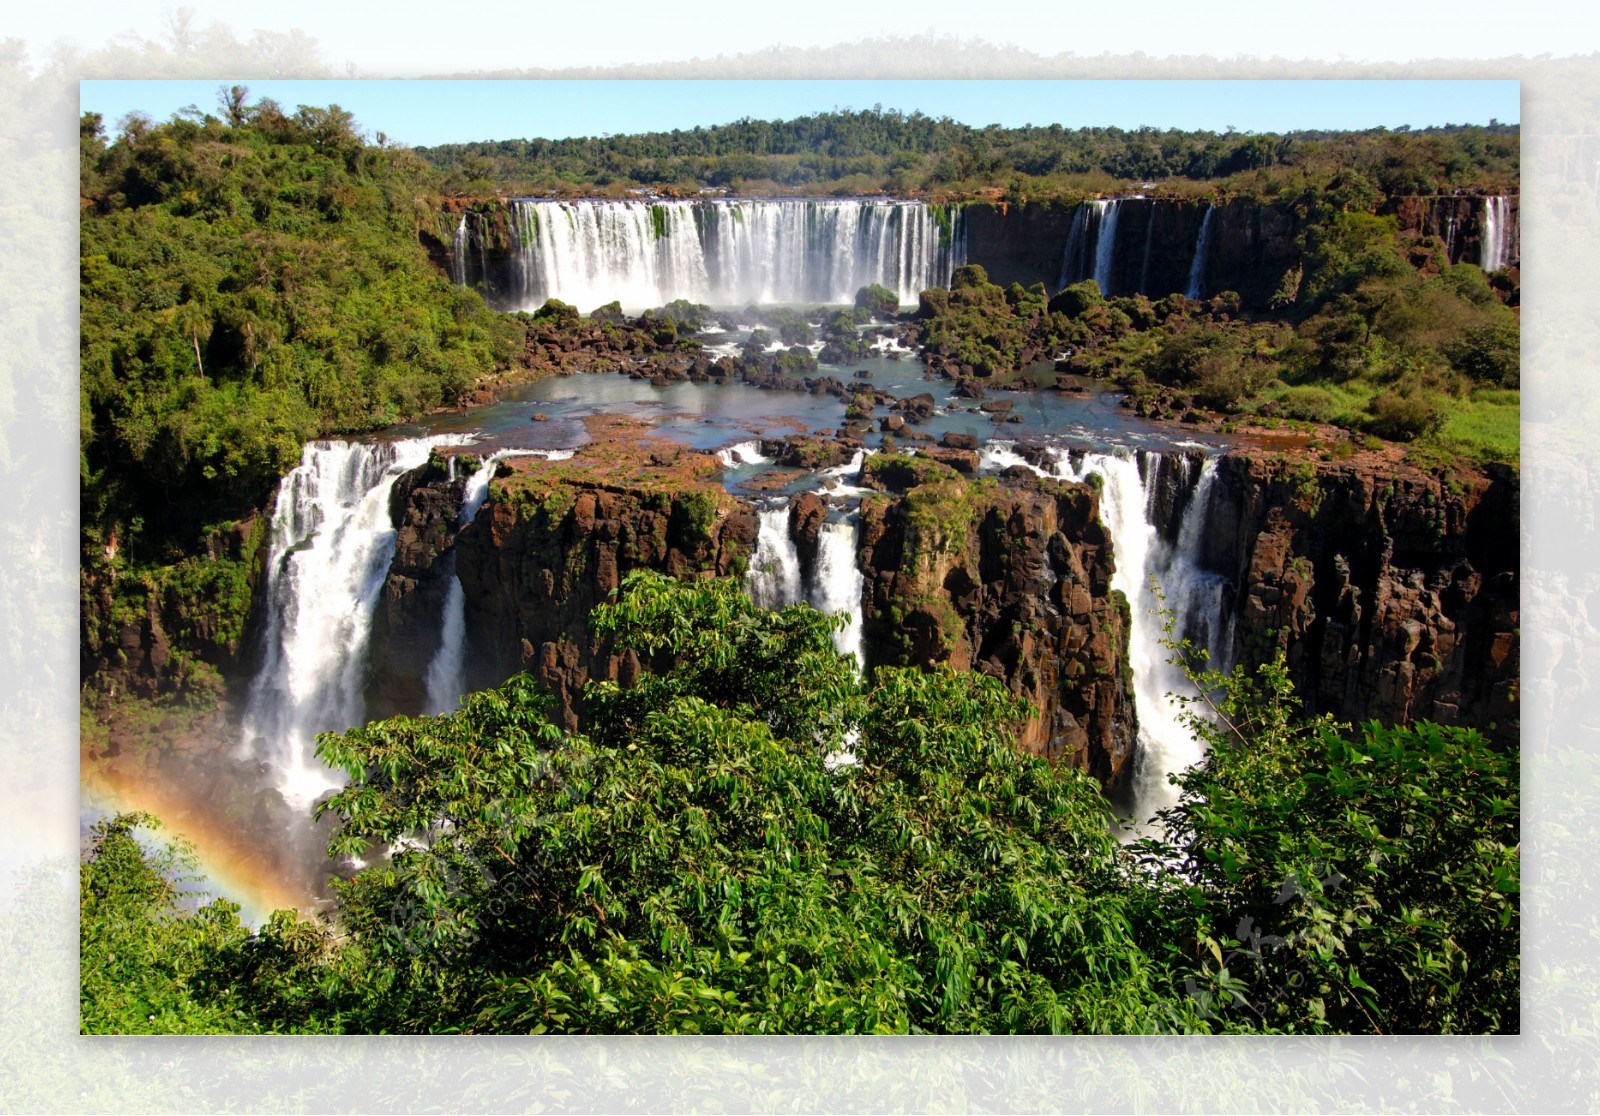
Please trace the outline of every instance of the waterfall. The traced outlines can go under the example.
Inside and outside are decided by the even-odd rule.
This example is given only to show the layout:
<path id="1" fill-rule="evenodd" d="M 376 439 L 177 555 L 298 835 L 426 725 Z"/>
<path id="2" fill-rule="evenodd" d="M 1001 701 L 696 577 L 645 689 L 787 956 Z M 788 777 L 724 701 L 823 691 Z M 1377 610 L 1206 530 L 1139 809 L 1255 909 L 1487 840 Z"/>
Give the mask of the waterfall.
<path id="1" fill-rule="evenodd" d="M 465 597 L 455 566 L 454 551 L 448 557 L 449 577 L 441 618 L 439 647 L 430 663 L 426 678 L 425 713 L 434 714 L 452 713 L 467 690 L 465 671 Z M 500 461 L 513 456 L 539 456 L 551 460 L 563 460 L 574 455 L 570 450 L 545 451 L 537 450 L 508 449 L 493 452 L 466 482 L 457 518 L 458 530 L 473 522 L 487 497 L 489 485 L 495 476 Z M 455 458 L 453 454 L 449 460 L 450 477 L 454 478 Z"/>
<path id="2" fill-rule="evenodd" d="M 1198 234 L 1185 293 L 1186 297 L 1192 299 L 1201 299 L 1206 258 L 1210 243 L 1213 217 L 1215 212 L 1215 206 L 1207 206 Z"/>
<path id="3" fill-rule="evenodd" d="M 381 443 L 314 442 L 304 448 L 301 464 L 281 481 L 271 531 L 263 594 L 268 609 L 263 663 L 251 686 L 243 726 L 244 749 L 275 770 L 278 789 L 290 804 L 302 809 L 338 783 L 313 755 L 316 733 L 349 728 L 362 722 L 367 640 L 373 611 L 393 554 L 395 531 L 389 515 L 389 492 L 398 476 L 425 463 L 436 438 Z"/>
<path id="4" fill-rule="evenodd" d="M 1088 203 L 1080 203 L 1074 210 L 1063 255 L 1061 273 L 1057 287 L 1064 288 L 1083 280 L 1089 272 L 1088 261 L 1088 248 L 1091 232 L 1091 217 L 1094 207 Z"/>
<path id="5" fill-rule="evenodd" d="M 1505 267 L 1510 261 L 1510 243 L 1513 223 L 1510 214 L 1509 199 L 1503 195 L 1485 198 L 1483 223 L 1480 245 L 1480 266 L 1484 272 L 1493 272 Z"/>
<path id="6" fill-rule="evenodd" d="M 518 200 L 512 203 L 515 240 L 513 292 L 521 307 L 531 309 L 553 296 L 586 311 L 614 299 L 639 310 L 679 299 L 735 306 L 758 303 L 850 303 L 860 287 L 876 283 L 895 291 L 901 304 L 915 304 L 922 289 L 947 285 L 954 268 L 965 262 L 965 222 L 960 208 L 935 213 L 927 203 L 872 199 L 718 200 L 585 200 L 569 201 Z"/>
<path id="7" fill-rule="evenodd" d="M 1103 295 L 1109 295 L 1115 252 L 1117 221 L 1122 199 L 1098 199 L 1080 204 L 1074 212 L 1063 256 L 1059 287 L 1063 288 L 1093 277 L 1099 285 Z"/>
<path id="8" fill-rule="evenodd" d="M 716 452 L 719 460 L 725 468 L 732 468 L 741 465 L 758 465 L 771 463 L 771 459 L 760 454 L 760 441 L 750 440 L 725 447 Z"/>
<path id="9" fill-rule="evenodd" d="M 1093 275 L 1103 295 L 1110 297 L 1112 272 L 1115 254 L 1116 232 L 1121 203 L 1120 199 L 1097 200 L 1094 204 L 1098 211 L 1096 226 L 1094 270 Z"/>
<path id="10" fill-rule="evenodd" d="M 1148 205 L 1149 210 L 1144 237 L 1144 242 L 1138 287 L 1136 293 L 1149 293 L 1149 270 L 1155 231 L 1156 217 L 1159 207 L 1156 202 L 1152 201 Z"/>
<path id="11" fill-rule="evenodd" d="M 853 514 L 840 521 L 825 522 L 819 531 L 816 564 L 808 585 L 803 578 L 798 551 L 792 537 L 789 504 L 785 501 L 759 511 L 757 547 L 746 575 L 746 591 L 758 606 L 775 610 L 805 600 L 820 611 L 828 614 L 847 613 L 850 621 L 843 630 L 834 632 L 834 644 L 841 654 L 854 654 L 859 670 L 864 664 L 862 606 L 865 581 L 856 563 L 858 524 Z"/>
<path id="12" fill-rule="evenodd" d="M 532 310 L 555 297 L 586 312 L 614 300 L 634 309 L 659 306 L 680 297 L 703 303 L 709 294 L 708 277 L 690 203 L 592 200 L 572 201 L 523 201 L 512 202 L 512 230 L 517 246 L 513 256 L 513 294 L 521 308 Z"/>
<path id="13" fill-rule="evenodd" d="M 746 591 L 758 606 L 768 609 L 778 609 L 800 602 L 802 594 L 802 581 L 798 552 L 790 532 L 790 505 L 786 500 L 758 513 L 758 535 L 756 549 L 746 575 Z"/>
<path id="14" fill-rule="evenodd" d="M 1176 545 L 1168 545 L 1151 519 L 1155 480 L 1159 472 L 1160 454 L 1146 451 L 1140 458 L 1099 452 L 1086 454 L 1080 467 L 1074 469 L 1065 451 L 1057 450 L 1057 476 L 1082 482 L 1092 472 L 1102 476 L 1101 516 L 1111 538 L 1116 565 L 1111 588 L 1123 593 L 1130 605 L 1129 659 L 1139 731 L 1133 781 L 1134 808 L 1140 821 L 1176 803 L 1176 789 L 1167 782 L 1167 775 L 1200 761 L 1202 747 L 1180 718 L 1186 706 L 1169 695 L 1195 696 L 1195 690 L 1181 670 L 1168 661 L 1160 609 L 1173 612 L 1176 638 L 1187 638 L 1208 652 L 1212 669 L 1227 669 L 1232 633 L 1225 580 L 1200 568 L 1195 560 L 1215 478 L 1215 458 L 1205 459 L 1182 518 Z M 1152 578 L 1161 588 L 1164 604 L 1151 585 Z"/>
<path id="15" fill-rule="evenodd" d="M 835 646 L 841 654 L 854 655 L 858 671 L 865 667 L 861 602 L 866 582 L 856 563 L 858 524 L 855 515 L 841 521 L 824 523 L 819 534 L 817 562 L 808 596 L 812 605 L 826 614 L 848 613 L 848 623 L 844 629 L 833 633 Z"/>
<path id="16" fill-rule="evenodd" d="M 466 254 L 469 246 L 467 222 L 467 214 L 463 212 L 453 238 L 453 247 L 451 257 L 452 279 L 459 286 L 467 286 Z"/>
<path id="17" fill-rule="evenodd" d="M 453 712 L 465 688 L 465 600 L 463 588 L 454 568 L 454 552 L 449 555 L 450 575 L 442 614 L 440 646 L 430 664 L 425 681 L 426 691 L 424 712 L 433 715 Z"/>

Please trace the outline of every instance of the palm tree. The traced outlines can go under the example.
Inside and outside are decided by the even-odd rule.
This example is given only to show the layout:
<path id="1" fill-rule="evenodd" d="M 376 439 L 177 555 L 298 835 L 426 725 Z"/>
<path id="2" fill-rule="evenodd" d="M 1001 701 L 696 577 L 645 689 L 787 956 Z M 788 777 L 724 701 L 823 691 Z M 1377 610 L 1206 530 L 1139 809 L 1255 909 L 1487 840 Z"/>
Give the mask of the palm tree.
<path id="1" fill-rule="evenodd" d="M 197 368 L 201 379 L 205 378 L 200 346 L 202 337 L 209 340 L 213 327 L 213 321 L 210 312 L 197 301 L 191 300 L 177 305 L 172 319 L 175 326 L 192 341 Z"/>

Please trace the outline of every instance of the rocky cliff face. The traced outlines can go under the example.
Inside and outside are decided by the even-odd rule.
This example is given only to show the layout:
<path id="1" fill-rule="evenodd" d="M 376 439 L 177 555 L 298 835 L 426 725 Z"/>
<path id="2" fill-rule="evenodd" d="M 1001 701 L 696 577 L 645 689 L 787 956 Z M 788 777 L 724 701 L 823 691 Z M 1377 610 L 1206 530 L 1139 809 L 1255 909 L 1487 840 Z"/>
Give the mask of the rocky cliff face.
<path id="1" fill-rule="evenodd" d="M 1128 607 L 1109 587 L 1115 561 L 1099 516 L 1098 493 L 1090 486 L 1045 480 L 1019 468 L 998 479 L 963 480 L 950 468 L 921 458 L 874 458 L 864 480 L 883 492 L 862 502 L 859 564 L 865 575 L 864 633 L 868 659 L 875 664 L 930 666 L 937 663 L 987 672 L 1032 703 L 1038 714 L 1024 726 L 1018 741 L 1026 750 L 1091 771 L 1111 792 L 1124 788 L 1130 776 L 1136 728 L 1127 663 Z"/>
<path id="2" fill-rule="evenodd" d="M 1055 290 L 1061 268 L 1063 252 L 1072 225 L 1073 207 L 1032 202 L 1021 205 L 972 204 L 965 207 L 967 261 L 984 267 L 991 281 L 1005 287 L 1016 281 L 1025 287 L 1043 281 L 1051 291 Z"/>
<path id="3" fill-rule="evenodd" d="M 1499 739 L 1514 739 L 1518 721 L 1518 490 L 1508 472 L 1428 474 L 1374 451 L 1345 461 L 1318 461 L 1306 453 L 1245 449 L 1223 454 L 1202 497 L 1197 450 L 1146 459 L 1150 509 L 1164 540 L 1173 545 L 1186 512 L 1204 516 L 1195 561 L 1233 587 L 1223 597 L 1234 662 L 1257 664 L 1283 651 L 1305 708 L 1347 720 L 1429 720 L 1474 726 Z M 418 711 L 419 686 L 437 642 L 444 590 L 453 571 L 466 593 L 468 687 L 481 688 L 527 669 L 555 692 L 563 724 L 576 724 L 584 682 L 592 678 L 630 679 L 641 666 L 588 635 L 584 620 L 630 569 L 650 567 L 682 576 L 739 574 L 756 547 L 755 509 L 721 490 L 714 457 L 665 444 L 631 443 L 631 451 L 601 446 L 571 462 L 506 462 L 477 521 L 455 530 L 461 486 L 432 465 L 397 483 L 392 505 L 400 527 L 396 554 L 373 630 L 371 716 Z M 974 479 L 928 457 L 879 454 L 864 469 L 857 561 L 866 581 L 862 608 L 865 654 L 872 665 L 938 665 L 989 672 L 1038 710 L 1019 735 L 1023 748 L 1093 772 L 1113 793 L 1128 784 L 1137 732 L 1128 662 L 1129 608 L 1109 587 L 1117 558 L 1101 520 L 1097 488 L 1039 477 L 1023 468 Z M 814 567 L 826 502 L 804 494 L 791 502 L 791 530 L 803 569 Z"/>
<path id="4" fill-rule="evenodd" d="M 438 459 L 397 479 L 390 493 L 390 519 L 397 527 L 395 550 L 379 604 L 374 613 L 370 639 L 371 682 L 368 691 L 368 707 L 374 717 L 401 713 L 420 714 L 423 692 L 416 680 L 425 679 L 437 649 L 439 627 L 450 579 L 455 571 L 454 544 L 465 479 L 450 479 Z M 476 459 L 463 455 L 457 473 L 463 476 Z"/>
<path id="5" fill-rule="evenodd" d="M 438 644 L 443 597 L 451 573 L 460 579 L 465 600 L 467 687 L 482 689 L 525 669 L 555 693 L 562 723 L 575 726 L 584 682 L 591 678 L 627 678 L 639 665 L 588 634 L 584 621 L 632 569 L 654 568 L 680 576 L 734 574 L 753 550 L 758 526 L 754 511 L 723 492 L 716 479 L 721 466 L 714 457 L 663 443 L 637 443 L 613 421 L 612 428 L 568 462 L 527 458 L 502 460 L 488 500 L 473 522 L 455 531 L 453 510 L 459 506 L 460 484 L 425 468 L 397 482 L 393 503 L 398 531 L 396 555 L 374 618 L 368 702 L 369 717 L 420 712 L 423 678 Z"/>
<path id="6" fill-rule="evenodd" d="M 1368 454 L 1347 463 L 1313 463 L 1305 458 L 1246 451 L 1223 456 L 1207 513 L 1202 562 L 1238 586 L 1233 644 L 1236 661 L 1255 663 L 1285 651 L 1298 693 L 1309 709 L 1345 720 L 1399 722 L 1421 719 L 1477 727 L 1495 739 L 1514 740 L 1518 730 L 1519 624 L 1519 493 L 1515 477 L 1506 470 L 1433 475 Z"/>
<path id="7" fill-rule="evenodd" d="M 1403 236 L 1416 240 L 1431 238 L 1441 247 L 1452 264 L 1464 261 L 1476 263 L 1482 258 L 1482 244 L 1484 235 L 1485 200 L 1481 197 L 1463 195 L 1392 198 L 1385 208 L 1396 217 Z M 1508 222 L 1508 261 L 1520 261 L 1520 198 L 1512 196 L 1506 199 Z"/>

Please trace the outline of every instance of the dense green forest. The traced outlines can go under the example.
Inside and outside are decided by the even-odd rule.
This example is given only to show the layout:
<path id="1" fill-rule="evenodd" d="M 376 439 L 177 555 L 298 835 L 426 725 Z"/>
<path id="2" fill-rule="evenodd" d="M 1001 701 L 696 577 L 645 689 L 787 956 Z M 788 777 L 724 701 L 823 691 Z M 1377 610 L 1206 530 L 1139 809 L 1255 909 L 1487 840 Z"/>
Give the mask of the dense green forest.
<path id="1" fill-rule="evenodd" d="M 740 192 L 868 193 L 974 195 L 1004 191 L 1012 198 L 1077 198 L 1090 191 L 1114 189 L 1118 183 L 1142 183 L 1181 193 L 1223 191 L 1236 196 L 1271 194 L 1287 184 L 1350 170 L 1370 178 L 1387 195 L 1423 195 L 1456 191 L 1515 193 L 1519 176 L 1520 128 L 1503 124 L 1347 132 L 1297 131 L 1284 134 L 1047 126 L 975 127 L 942 117 L 875 109 L 818 113 L 786 121 L 751 121 L 663 133 L 550 140 L 531 138 L 422 147 L 416 152 L 445 173 L 444 184 L 452 193 L 602 193 L 642 187 L 686 194 L 710 187 Z"/>
<path id="2" fill-rule="evenodd" d="M 286 112 L 268 99 L 250 106 L 237 86 L 221 117 L 184 113 L 161 125 L 130 117 L 110 142 L 97 115 L 86 114 L 81 123 L 80 422 L 81 518 L 86 572 L 85 645 L 96 646 L 122 614 L 143 615 L 146 596 L 176 596 L 208 614 L 194 617 L 220 648 L 236 642 L 248 602 L 245 575 L 260 535 L 234 525 L 260 506 L 310 438 L 378 427 L 456 400 L 519 353 L 523 327 L 518 318 L 492 313 L 476 293 L 455 287 L 430 259 L 419 234 L 433 226 L 437 175 L 412 153 L 364 141 L 350 115 L 335 106 Z M 107 584 L 117 587 L 109 602 L 97 594 Z"/>
<path id="3" fill-rule="evenodd" d="M 950 287 L 922 293 L 920 337 L 929 360 L 997 385 L 1021 381 L 1041 354 L 1068 354 L 1056 362 L 1057 370 L 1119 381 L 1140 413 L 1169 418 L 1200 412 L 1341 427 L 1355 435 L 1410 443 L 1419 459 L 1424 453 L 1516 465 L 1520 454 L 1520 321 L 1506 301 L 1510 281 L 1501 275 L 1499 291 L 1477 266 L 1430 259 L 1422 270 L 1410 265 L 1396 240 L 1393 219 L 1336 211 L 1307 222 L 1308 262 L 1294 299 L 1265 314 L 1241 315 L 1237 294 L 1227 291 L 1202 301 L 1175 295 L 1154 300 L 1142 295 L 1105 299 L 1092 278 L 1048 297 L 1043 285 L 999 287 L 975 264 L 958 269 Z"/>
<path id="4" fill-rule="evenodd" d="M 591 682 L 581 731 L 565 734 L 546 720 L 545 697 L 526 676 L 466 698 L 455 715 L 390 720 L 320 738 L 319 753 L 350 779 L 321 809 L 341 822 L 329 852 L 368 857 L 387 847 L 399 851 L 338 884 L 333 926 L 281 912 L 257 933 L 240 926 L 234 904 L 185 902 L 179 863 L 141 843 L 139 816 L 100 824 L 82 869 L 83 1029 L 90 1032 L 1294 1032 L 1514 1032 L 1519 1027 L 1518 760 L 1465 728 L 1349 726 L 1299 716 L 1281 663 L 1220 678 L 1179 644 L 1216 706 L 1193 723 L 1211 745 L 1205 762 L 1179 776 L 1184 793 L 1156 838 L 1121 846 L 1093 779 L 1018 751 L 1012 733 L 1028 711 L 996 681 L 978 672 L 879 668 L 865 684 L 829 637 L 838 622 L 802 604 L 774 613 L 756 608 L 736 581 L 686 582 L 640 572 L 590 622 L 658 667 L 630 688 Z M 845 747 L 855 761 L 832 766 L 825 756 Z"/>

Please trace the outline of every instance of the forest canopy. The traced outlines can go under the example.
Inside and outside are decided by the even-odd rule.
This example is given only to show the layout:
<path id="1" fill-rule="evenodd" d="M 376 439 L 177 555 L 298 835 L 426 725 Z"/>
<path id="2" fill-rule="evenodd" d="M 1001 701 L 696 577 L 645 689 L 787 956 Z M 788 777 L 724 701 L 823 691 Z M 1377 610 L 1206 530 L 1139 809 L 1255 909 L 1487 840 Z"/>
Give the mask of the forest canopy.
<path id="1" fill-rule="evenodd" d="M 591 193 L 644 187 L 688 194 L 703 189 L 816 193 L 973 194 L 1004 191 L 1015 197 L 1064 198 L 1129 182 L 1186 193 L 1221 187 L 1237 195 L 1275 189 L 1277 184 L 1353 171 L 1371 179 L 1387 195 L 1419 195 L 1465 191 L 1484 193 L 1515 193 L 1519 174 L 1520 128 L 1499 124 L 1330 132 L 1244 133 L 1145 128 L 1034 126 L 977 128 L 948 118 L 876 108 L 818 113 L 785 121 L 743 119 L 730 124 L 642 134 L 553 140 L 525 138 L 419 147 L 416 153 L 443 172 L 445 188 L 454 193 Z"/>

